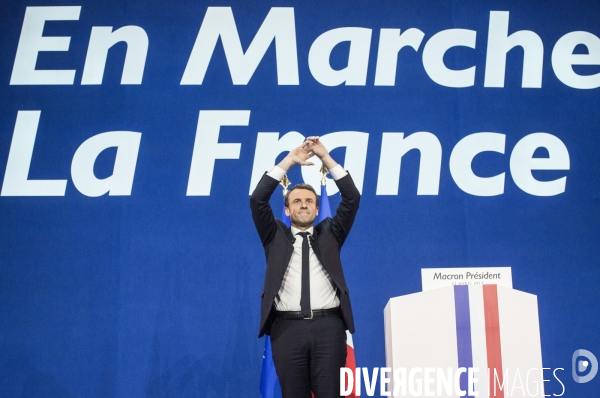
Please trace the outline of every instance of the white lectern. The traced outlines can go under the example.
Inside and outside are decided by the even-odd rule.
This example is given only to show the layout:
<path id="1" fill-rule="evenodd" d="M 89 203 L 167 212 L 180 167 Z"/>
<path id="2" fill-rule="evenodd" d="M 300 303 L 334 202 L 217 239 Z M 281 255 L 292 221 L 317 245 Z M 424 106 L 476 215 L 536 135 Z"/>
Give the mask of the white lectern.
<path id="1" fill-rule="evenodd" d="M 447 396 L 458 397 L 461 390 L 468 396 L 487 397 L 519 397 L 544 396 L 537 296 L 497 285 L 455 285 L 389 299 L 384 312 L 387 368 L 405 369 L 405 380 L 392 378 L 392 385 L 399 392 L 397 396 L 427 396 L 427 392 L 433 392 L 435 396 Z M 461 374 L 461 369 L 478 368 L 469 381 L 468 371 Z M 469 394 L 468 383 L 477 395 Z M 452 386 L 448 389 L 448 377 Z"/>

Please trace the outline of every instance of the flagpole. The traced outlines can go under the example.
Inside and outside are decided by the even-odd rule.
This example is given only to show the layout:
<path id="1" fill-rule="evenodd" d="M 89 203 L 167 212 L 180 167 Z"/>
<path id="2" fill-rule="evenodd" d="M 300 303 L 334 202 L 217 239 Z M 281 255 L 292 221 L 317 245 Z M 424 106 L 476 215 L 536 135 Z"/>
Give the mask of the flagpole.
<path id="1" fill-rule="evenodd" d="M 326 178 L 327 173 L 328 175 L 328 170 L 325 166 L 323 163 L 319 171 L 321 178 L 321 186 L 325 186 L 327 181 Z"/>
<path id="2" fill-rule="evenodd" d="M 283 190 L 282 192 L 284 197 L 287 195 L 288 191 L 288 187 L 291 183 L 286 174 L 285 173 L 282 179 L 279 183 L 283 188 Z"/>

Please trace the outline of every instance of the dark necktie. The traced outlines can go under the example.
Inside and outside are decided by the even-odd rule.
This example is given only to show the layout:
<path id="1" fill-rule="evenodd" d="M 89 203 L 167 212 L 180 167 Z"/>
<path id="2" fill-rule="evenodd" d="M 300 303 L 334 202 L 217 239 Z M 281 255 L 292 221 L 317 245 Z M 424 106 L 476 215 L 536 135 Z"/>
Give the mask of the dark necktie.
<path id="1" fill-rule="evenodd" d="M 297 235 L 301 235 L 303 239 L 302 246 L 302 265 L 301 288 L 301 297 L 300 301 L 301 311 L 304 317 L 310 317 L 311 308 L 310 307 L 310 286 L 309 263 L 309 255 L 308 232 L 301 232 Z"/>

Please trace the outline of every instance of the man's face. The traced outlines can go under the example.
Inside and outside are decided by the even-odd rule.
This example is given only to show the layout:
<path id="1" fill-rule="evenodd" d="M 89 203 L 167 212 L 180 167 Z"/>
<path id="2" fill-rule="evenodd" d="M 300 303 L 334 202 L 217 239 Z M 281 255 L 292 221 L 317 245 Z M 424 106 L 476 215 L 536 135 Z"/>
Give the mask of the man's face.
<path id="1" fill-rule="evenodd" d="M 291 191 L 288 197 L 288 207 L 285 208 L 286 215 L 290 217 L 292 226 L 304 230 L 312 226 L 315 219 L 318 214 L 318 208 L 316 205 L 316 197 L 314 193 L 308 190 L 299 188 Z"/>

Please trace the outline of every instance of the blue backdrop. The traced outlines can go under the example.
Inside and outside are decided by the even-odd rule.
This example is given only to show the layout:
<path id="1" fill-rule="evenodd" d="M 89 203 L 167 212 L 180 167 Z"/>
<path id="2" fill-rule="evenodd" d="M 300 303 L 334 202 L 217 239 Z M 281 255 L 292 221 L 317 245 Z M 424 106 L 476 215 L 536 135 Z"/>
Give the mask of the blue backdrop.
<path id="1" fill-rule="evenodd" d="M 597 1 L 331 1 L 327 2 L 159 1 L 10 1 L 0 3 L 0 175 L 4 176 L 0 206 L 0 397 L 257 397 L 264 341 L 256 338 L 265 259 L 247 207 L 252 181 L 256 154 L 271 153 L 270 165 L 285 155 L 285 145 L 260 144 L 261 133 L 320 135 L 351 131 L 364 133 L 365 141 L 344 136 L 331 154 L 355 176 L 363 176 L 361 209 L 342 255 L 356 319 L 355 349 L 358 366 L 385 367 L 383 310 L 388 298 L 420 291 L 421 267 L 511 266 L 514 288 L 538 295 L 543 364 L 557 371 L 567 397 L 590 397 L 598 391 L 600 378 L 578 385 L 571 378 L 571 354 L 581 347 L 599 355 L 600 201 L 599 127 L 600 5 Z M 404 139 L 417 132 L 429 132 L 430 151 L 438 141 L 442 160 L 420 165 L 424 152 L 412 149 L 403 156 L 397 192 L 379 168 L 398 169 L 399 149 L 385 156 L 384 133 L 404 133 Z M 529 185 L 515 181 L 513 169 L 524 168 L 512 149 L 533 133 L 548 133 L 531 137 L 535 158 L 549 158 L 544 168 L 532 172 L 533 179 L 544 182 L 564 179 L 564 188 L 543 197 Z M 440 172 L 438 190 L 418 193 L 420 171 Z M 200 122 L 217 114 L 209 111 L 249 111 L 223 116 L 220 131 Z M 546 394 L 561 394 L 561 386 L 547 370 Z M 476 146 L 470 169 L 451 165 L 454 152 L 458 163 Z M 103 145 L 83 142 L 105 132 L 119 132 Z M 91 192 L 114 172 L 114 191 Z M 235 46 L 225 50 L 222 42 L 235 43 L 237 37 L 248 57 L 235 57 Z M 282 214 L 279 192 L 271 201 L 275 214 Z M 126 55 L 131 57 L 130 76 L 122 81 Z M 288 173 L 293 183 L 303 182 L 299 168 Z M 49 180 L 54 193 L 30 183 Z M 458 145 L 468 136 L 480 138 L 477 145 Z M 108 50 L 106 64 L 93 58 L 102 54 L 102 42 Z M 504 175 L 488 189 L 483 178 Z M 190 180 L 193 156 L 201 164 Z M 205 54 L 206 67 L 189 55 Z M 339 202 L 339 193 L 329 197 L 334 210 Z M 187 68 L 192 81 L 181 83 Z M 203 186 L 204 191 L 190 192 L 190 186 Z M 38 74 L 46 69 L 67 73 Z M 217 144 L 210 132 L 219 131 Z"/>

